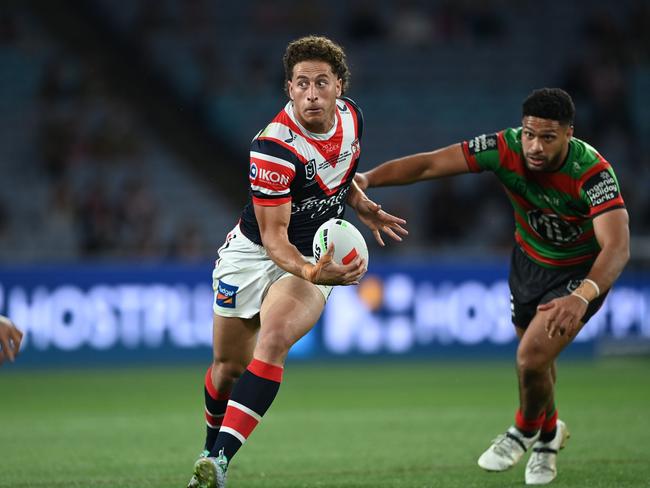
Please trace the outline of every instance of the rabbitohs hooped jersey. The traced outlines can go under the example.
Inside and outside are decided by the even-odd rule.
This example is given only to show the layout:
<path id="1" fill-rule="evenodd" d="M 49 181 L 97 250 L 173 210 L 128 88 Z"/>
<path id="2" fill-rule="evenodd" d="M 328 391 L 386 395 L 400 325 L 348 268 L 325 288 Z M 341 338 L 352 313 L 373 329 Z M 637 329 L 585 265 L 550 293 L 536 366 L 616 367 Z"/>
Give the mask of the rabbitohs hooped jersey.
<path id="1" fill-rule="evenodd" d="M 470 170 L 476 172 L 486 170 L 493 171 L 502 183 L 514 209 L 516 240 L 526 254 L 537 263 L 552 268 L 579 265 L 587 265 L 595 260 L 600 248 L 594 234 L 593 218 L 607 211 L 625 206 L 614 171 L 610 165 L 593 147 L 575 137 L 571 139 L 566 160 L 561 168 L 552 172 L 538 172 L 528 170 L 524 160 L 521 141 L 522 128 L 504 130 L 496 134 L 482 135 L 462 143 L 462 148 Z"/>
<path id="2" fill-rule="evenodd" d="M 289 240 L 304 256 L 311 256 L 313 236 L 320 225 L 329 219 L 343 217 L 348 193 L 359 162 L 363 120 L 361 111 L 351 99 L 341 98 L 336 101 L 335 124 L 327 134 L 313 134 L 299 124 L 293 112 L 293 102 L 289 102 L 266 127 L 251 142 L 249 179 L 250 183 L 249 201 L 241 214 L 240 227 L 243 234 L 255 243 L 262 245 L 258 223 L 255 216 L 253 205 L 274 206 L 291 203 L 291 216 L 288 231 Z"/>

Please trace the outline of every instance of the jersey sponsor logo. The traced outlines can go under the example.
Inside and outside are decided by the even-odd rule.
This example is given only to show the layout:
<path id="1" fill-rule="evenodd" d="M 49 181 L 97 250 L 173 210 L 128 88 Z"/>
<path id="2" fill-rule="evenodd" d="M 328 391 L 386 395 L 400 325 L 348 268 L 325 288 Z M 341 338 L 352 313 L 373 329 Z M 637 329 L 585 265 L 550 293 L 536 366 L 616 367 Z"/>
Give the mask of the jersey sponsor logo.
<path id="1" fill-rule="evenodd" d="M 540 210 L 532 210 L 527 213 L 529 226 L 542 238 L 557 244 L 566 244 L 575 241 L 582 233 L 582 229 L 578 226 L 562 219 L 557 215 L 544 213 Z"/>
<path id="2" fill-rule="evenodd" d="M 469 153 L 473 155 L 488 150 L 496 149 L 498 144 L 498 138 L 497 134 L 491 134 L 487 135 L 483 134 L 475 137 L 468 142 L 468 149 Z"/>
<path id="3" fill-rule="evenodd" d="M 285 187 L 289 185 L 289 181 L 290 181 L 288 176 L 275 171 L 270 170 L 265 168 L 259 168 L 257 179 L 266 182 L 272 183 L 276 185 L 280 185 Z"/>
<path id="4" fill-rule="evenodd" d="M 216 300 L 216 304 L 223 308 L 236 308 L 236 299 L 238 288 L 238 286 L 231 285 L 219 280 L 217 288 Z"/>
<path id="5" fill-rule="evenodd" d="M 339 154 L 336 154 L 329 158 L 322 160 L 318 165 L 318 170 L 323 170 L 329 167 L 335 168 L 337 164 L 341 162 L 345 162 L 349 159 L 351 160 L 352 153 L 349 149 Z"/>
<path id="6" fill-rule="evenodd" d="M 343 103 L 341 105 L 337 104 L 337 106 L 340 112 L 347 112 L 348 110 L 347 104 Z"/>
<path id="7" fill-rule="evenodd" d="M 340 149 L 340 144 L 332 142 L 326 142 L 321 145 L 322 150 L 328 153 L 330 152 L 337 151 Z"/>
<path id="8" fill-rule="evenodd" d="M 292 203 L 292 214 L 296 214 L 304 212 L 312 212 L 310 218 L 316 218 L 328 214 L 333 207 L 338 207 L 336 211 L 336 215 L 339 216 L 343 214 L 347 195 L 349 190 L 349 186 L 345 186 L 337 193 L 329 197 L 323 198 L 319 198 L 312 196 L 296 203 Z"/>
<path id="9" fill-rule="evenodd" d="M 609 201 L 615 200 L 619 195 L 618 185 L 612 175 L 608 171 L 603 170 L 589 178 L 584 184 L 583 188 L 593 207 L 600 205 Z"/>
<path id="10" fill-rule="evenodd" d="M 249 179 L 252 181 L 254 181 L 256 179 L 258 171 L 257 165 L 254 163 L 252 163 L 250 167 L 249 175 Z"/>

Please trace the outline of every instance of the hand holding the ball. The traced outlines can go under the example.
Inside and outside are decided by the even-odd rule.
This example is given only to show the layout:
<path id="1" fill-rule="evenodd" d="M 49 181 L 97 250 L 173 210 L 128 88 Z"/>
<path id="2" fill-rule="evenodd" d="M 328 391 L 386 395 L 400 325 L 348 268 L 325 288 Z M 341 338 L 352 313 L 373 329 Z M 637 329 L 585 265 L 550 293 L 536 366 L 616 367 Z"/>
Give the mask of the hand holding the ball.
<path id="1" fill-rule="evenodd" d="M 366 262 L 362 257 L 358 255 L 351 261 L 347 264 L 338 264 L 333 260 L 334 254 L 334 244 L 330 243 L 325 254 L 320 258 L 316 264 L 306 263 L 303 267 L 302 272 L 303 278 L 315 284 L 324 285 L 357 285 L 367 270 L 367 266 Z"/>

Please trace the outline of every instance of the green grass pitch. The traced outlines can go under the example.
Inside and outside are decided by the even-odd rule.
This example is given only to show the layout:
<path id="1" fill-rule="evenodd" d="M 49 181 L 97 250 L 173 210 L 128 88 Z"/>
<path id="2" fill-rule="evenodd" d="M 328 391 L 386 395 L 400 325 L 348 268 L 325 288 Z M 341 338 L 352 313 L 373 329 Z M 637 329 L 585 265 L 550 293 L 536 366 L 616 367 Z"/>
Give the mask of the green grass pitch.
<path id="1" fill-rule="evenodd" d="M 280 393 L 271 410 L 232 463 L 229 475 L 229 488 L 368 487 L 420 488 L 522 487 L 525 461 L 506 473 L 484 473 L 476 464 L 477 456 L 512 422 L 517 396 L 512 362 L 450 362 L 332 363 L 316 365 L 289 363 Z M 149 488 L 184 488 L 203 440 L 202 385 L 204 366 L 91 369 L 83 371 L 15 371 L 10 365 L 0 369 L 0 488 Z M 560 362 L 557 395 L 559 412 L 573 435 L 559 459 L 559 476 L 551 487 L 650 487 L 650 361 L 646 359 Z"/>

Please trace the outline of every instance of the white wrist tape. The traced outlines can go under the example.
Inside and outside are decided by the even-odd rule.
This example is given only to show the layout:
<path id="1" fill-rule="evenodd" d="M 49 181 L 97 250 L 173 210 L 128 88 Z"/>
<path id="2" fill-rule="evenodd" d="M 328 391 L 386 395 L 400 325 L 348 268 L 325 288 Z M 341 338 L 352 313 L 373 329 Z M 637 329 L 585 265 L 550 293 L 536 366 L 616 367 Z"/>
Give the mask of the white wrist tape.
<path id="1" fill-rule="evenodd" d="M 579 298 L 585 302 L 585 304 L 589 305 L 590 302 L 585 297 L 578 293 L 574 292 L 571 295 L 575 296 Z"/>
<path id="2" fill-rule="evenodd" d="M 584 281 L 582 282 L 587 282 L 593 286 L 596 292 L 596 297 L 600 296 L 600 289 L 597 283 L 590 279 L 586 278 L 582 280 Z"/>

